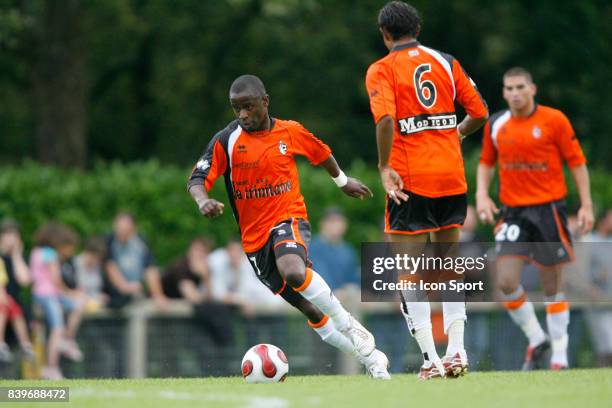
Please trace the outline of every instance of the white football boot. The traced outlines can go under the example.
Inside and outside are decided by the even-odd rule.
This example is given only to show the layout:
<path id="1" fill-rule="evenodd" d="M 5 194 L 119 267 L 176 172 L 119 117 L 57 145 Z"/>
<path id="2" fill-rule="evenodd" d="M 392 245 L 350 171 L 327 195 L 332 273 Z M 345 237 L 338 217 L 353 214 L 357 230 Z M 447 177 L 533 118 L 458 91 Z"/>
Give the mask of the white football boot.
<path id="1" fill-rule="evenodd" d="M 359 360 L 365 367 L 368 374 L 372 379 L 383 380 L 390 380 L 391 377 L 388 371 L 389 366 L 389 362 L 387 357 L 381 350 L 375 349 L 370 355 L 366 357 L 362 357 L 358 356 Z"/>
<path id="2" fill-rule="evenodd" d="M 349 325 L 346 330 L 340 330 L 352 343 L 358 355 L 362 357 L 368 357 L 375 349 L 375 341 L 374 336 L 357 321 L 353 316 L 349 315 Z"/>

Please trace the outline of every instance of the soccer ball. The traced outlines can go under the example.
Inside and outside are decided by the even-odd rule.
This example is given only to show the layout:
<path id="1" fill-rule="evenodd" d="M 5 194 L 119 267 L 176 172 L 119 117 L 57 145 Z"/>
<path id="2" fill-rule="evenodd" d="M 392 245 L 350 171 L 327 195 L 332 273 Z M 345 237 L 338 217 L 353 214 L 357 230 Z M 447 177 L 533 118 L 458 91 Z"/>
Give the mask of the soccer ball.
<path id="1" fill-rule="evenodd" d="M 242 360 L 242 374 L 248 383 L 264 383 L 281 382 L 285 380 L 289 369 L 288 360 L 283 351 L 279 348 L 270 344 L 259 344 L 250 348 L 245 354 Z"/>

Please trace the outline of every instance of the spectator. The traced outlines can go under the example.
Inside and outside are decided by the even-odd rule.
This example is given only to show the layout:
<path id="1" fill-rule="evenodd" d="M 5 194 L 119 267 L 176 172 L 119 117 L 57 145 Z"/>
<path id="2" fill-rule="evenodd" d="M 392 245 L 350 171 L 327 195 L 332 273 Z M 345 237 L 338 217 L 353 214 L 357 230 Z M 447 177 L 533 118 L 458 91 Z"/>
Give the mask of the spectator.
<path id="1" fill-rule="evenodd" d="M 313 268 L 318 272 L 329 285 L 331 289 L 337 296 L 342 297 L 341 293 L 337 292 L 338 289 L 345 290 L 352 285 L 354 287 L 359 286 L 359 268 L 355 251 L 353 247 L 344 240 L 344 235 L 347 229 L 347 219 L 339 208 L 333 207 L 329 207 L 325 212 L 320 224 L 320 234 L 314 238 L 311 244 L 309 252 L 309 256 L 313 264 Z"/>
<path id="2" fill-rule="evenodd" d="M 26 285 L 30 283 L 28 268 L 23 258 L 23 245 L 21 241 L 18 224 L 11 220 L 5 220 L 0 226 L 0 361 L 9 362 L 13 359 L 8 345 L 5 341 L 5 330 L 8 319 L 10 320 L 22 352 L 28 359 L 34 359 L 34 354 L 22 308 L 15 300 L 19 290 L 19 285 Z"/>
<path id="3" fill-rule="evenodd" d="M 74 263 L 76 281 L 77 287 L 86 295 L 86 311 L 96 311 L 106 304 L 108 298 L 103 292 L 103 278 L 102 265 L 106 255 L 106 245 L 103 238 L 93 236 L 87 239 L 83 250 L 78 256 L 74 258 Z"/>
<path id="4" fill-rule="evenodd" d="M 271 291 L 259 282 L 243 250 L 240 240 L 233 238 L 227 243 L 226 247 L 215 250 L 209 257 L 209 264 L 211 271 L 212 299 L 231 305 L 237 305 L 246 316 L 252 316 L 254 312 L 254 305 L 266 307 L 277 307 L 283 303 L 280 297 L 274 296 Z"/>
<path id="5" fill-rule="evenodd" d="M 35 239 L 36 245 L 31 254 L 30 264 L 33 280 L 33 293 L 35 302 L 41 306 L 50 332 L 47 347 L 47 364 L 43 369 L 43 379 L 63 379 L 59 366 L 59 359 L 60 353 L 74 361 L 81 361 L 83 357 L 75 339 L 83 307 L 78 294 L 66 289 L 61 276 L 60 256 L 67 260 L 76 247 L 75 234 L 65 227 L 56 223 L 47 223 L 37 231 Z M 67 327 L 64 323 L 64 310 L 69 312 Z"/>
<path id="6" fill-rule="evenodd" d="M 609 250 L 609 246 L 612 242 L 612 209 L 608 209 L 598 224 L 595 232 L 588 236 L 585 240 L 591 243 L 594 247 L 591 253 L 590 271 L 591 293 L 592 301 L 610 300 L 612 297 L 612 251 Z M 612 366 L 612 311 L 608 308 L 593 308 L 588 312 L 587 319 L 598 358 L 598 365 L 602 367 L 608 366 Z"/>
<path id="7" fill-rule="evenodd" d="M 209 275 L 208 257 L 213 247 L 212 241 L 206 237 L 202 237 L 192 240 L 186 254 L 179 257 L 170 265 L 167 268 L 162 279 L 162 286 L 167 297 L 172 298 L 183 298 L 194 304 L 200 304 L 211 299 L 212 297 Z"/>
<path id="8" fill-rule="evenodd" d="M 164 309 L 167 303 L 167 299 L 162 290 L 161 281 L 158 270 L 154 263 L 153 255 L 146 242 L 139 234 L 134 216 L 126 212 L 121 212 L 115 218 L 113 228 L 113 234 L 109 237 L 107 245 L 107 259 L 105 263 L 105 267 L 107 282 L 107 291 L 110 297 L 109 307 L 122 307 L 135 298 L 141 298 L 144 294 L 144 285 L 145 283 L 154 301 L 160 309 Z"/>

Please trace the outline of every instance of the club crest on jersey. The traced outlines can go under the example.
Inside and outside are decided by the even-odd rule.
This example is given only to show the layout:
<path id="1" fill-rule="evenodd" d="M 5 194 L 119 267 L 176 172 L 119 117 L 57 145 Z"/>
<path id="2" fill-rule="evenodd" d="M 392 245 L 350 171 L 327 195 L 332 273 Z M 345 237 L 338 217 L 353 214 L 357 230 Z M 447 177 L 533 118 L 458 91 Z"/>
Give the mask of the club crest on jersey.
<path id="1" fill-rule="evenodd" d="M 541 136 L 541 130 L 538 126 L 534 126 L 532 130 L 532 135 L 535 139 L 539 139 Z"/>
<path id="2" fill-rule="evenodd" d="M 279 142 L 279 150 L 281 154 L 285 155 L 287 152 L 287 146 L 282 140 L 280 141 Z"/>
<path id="3" fill-rule="evenodd" d="M 210 164 L 208 160 L 204 160 L 202 159 L 197 162 L 196 167 L 200 170 L 205 170 L 210 167 Z"/>

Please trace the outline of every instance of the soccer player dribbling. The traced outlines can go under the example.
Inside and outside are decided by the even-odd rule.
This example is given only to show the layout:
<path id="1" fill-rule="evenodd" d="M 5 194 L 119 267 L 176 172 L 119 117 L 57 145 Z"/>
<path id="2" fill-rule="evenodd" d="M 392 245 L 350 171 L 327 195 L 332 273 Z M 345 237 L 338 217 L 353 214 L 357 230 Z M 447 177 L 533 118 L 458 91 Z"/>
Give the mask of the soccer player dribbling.
<path id="1" fill-rule="evenodd" d="M 242 75 L 233 82 L 229 90 L 230 103 L 237 118 L 214 136 L 194 168 L 188 183 L 188 190 L 205 217 L 217 217 L 223 213 L 224 205 L 207 194 L 218 177 L 223 175 L 227 192 L 234 216 L 239 226 L 243 247 L 257 276 L 273 293 L 278 294 L 308 317 L 308 323 L 324 341 L 348 354 L 355 355 L 374 379 L 389 379 L 387 356 L 376 348 L 374 336 L 345 310 L 320 275 L 310 267 L 307 252 L 311 234 L 304 199 L 300 192 L 297 168 L 293 157 L 298 155 L 305 156 L 312 164 L 325 168 L 339 188 L 348 196 L 361 199 L 372 196 L 370 189 L 358 180 L 348 177 L 341 171 L 328 146 L 297 122 L 277 119 L 270 116 L 268 110 L 270 99 L 261 80 L 253 75 Z"/>
<path id="2" fill-rule="evenodd" d="M 497 285 L 503 294 L 506 308 L 512 319 L 524 332 L 529 342 L 523 366 L 525 370 L 549 367 L 555 370 L 568 368 L 567 349 L 568 344 L 569 304 L 564 297 L 562 281 L 562 264 L 571 261 L 573 257 L 564 199 L 567 193 L 563 172 L 563 161 L 568 165 L 578 189 L 581 205 L 577 215 L 583 235 L 593 227 L 593 213 L 586 160 L 569 120 L 561 111 L 535 103 L 536 87 L 530 73 L 522 67 L 509 69 L 503 76 L 503 96 L 510 108 L 493 114 L 485 127 L 482 151 L 477 173 L 477 210 L 482 221 L 493 224 L 495 215 L 500 212 L 488 194 L 496 163 L 499 163 L 501 213 L 495 229 L 495 239 L 500 244 L 497 259 Z M 521 284 L 521 273 L 527 260 L 539 267 L 546 303 L 547 336 L 537 320 L 533 305 L 528 299 Z M 549 362 L 545 360 L 552 345 L 552 351 Z"/>
<path id="3" fill-rule="evenodd" d="M 476 131 L 487 121 L 488 110 L 478 91 L 457 60 L 449 55 L 422 45 L 416 40 L 421 30 L 420 16 L 415 8 L 405 2 L 393 1 L 386 4 L 379 12 L 378 25 L 389 54 L 369 67 L 366 78 L 366 85 L 375 122 L 381 180 L 387 195 L 385 230 L 389 241 L 411 243 L 413 247 L 424 246 L 429 238 L 434 242 L 459 242 L 459 229 L 465 220 L 467 205 L 467 187 L 460 144 L 462 138 Z M 450 340 L 443 360 L 438 356 L 433 339 L 429 302 L 415 300 L 415 294 L 404 292 L 402 298 L 401 309 L 409 329 L 421 349 L 424 359 L 419 375 L 421 379 L 460 375 L 467 371 L 468 363 L 463 340 L 466 315 L 464 302 L 443 302 L 444 330 Z M 458 125 L 454 104 L 456 100 L 466 109 L 467 115 Z"/>

